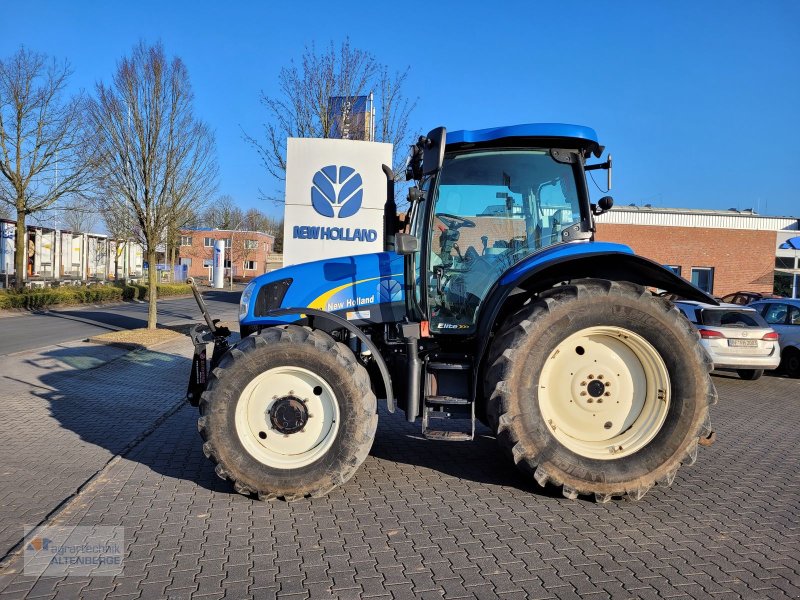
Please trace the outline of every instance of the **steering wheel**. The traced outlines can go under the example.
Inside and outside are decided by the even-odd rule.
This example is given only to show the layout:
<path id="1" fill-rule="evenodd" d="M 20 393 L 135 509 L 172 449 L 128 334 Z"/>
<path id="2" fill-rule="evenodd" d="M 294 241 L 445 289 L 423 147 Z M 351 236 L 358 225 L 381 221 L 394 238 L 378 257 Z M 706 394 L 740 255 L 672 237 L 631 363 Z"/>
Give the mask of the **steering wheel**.
<path id="1" fill-rule="evenodd" d="M 447 213 L 437 213 L 435 216 L 439 218 L 445 225 L 449 229 L 456 230 L 462 227 L 472 228 L 476 227 L 475 222 L 460 216 L 454 215 Z"/>

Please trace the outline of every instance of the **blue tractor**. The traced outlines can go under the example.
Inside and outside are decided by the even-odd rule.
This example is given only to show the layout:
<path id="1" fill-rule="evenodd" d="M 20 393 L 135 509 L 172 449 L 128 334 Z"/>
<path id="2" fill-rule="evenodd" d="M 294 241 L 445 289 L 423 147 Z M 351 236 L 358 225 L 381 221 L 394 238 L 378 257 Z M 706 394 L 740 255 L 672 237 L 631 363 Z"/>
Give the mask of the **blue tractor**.
<path id="1" fill-rule="evenodd" d="M 474 131 L 433 130 L 413 147 L 406 177 L 413 180 L 407 213 L 398 218 L 394 200 L 394 174 L 386 166 L 385 252 L 316 261 L 285 268 L 255 278 L 242 293 L 240 307 L 241 341 L 229 346 L 228 332 L 210 319 L 193 331 L 196 350 L 188 396 L 200 409 L 199 426 L 205 454 L 240 493 L 289 499 L 323 495 L 350 478 L 369 453 L 377 429 L 379 397 L 390 413 L 400 407 L 410 422 L 421 420 L 422 436 L 435 441 L 468 441 L 474 437 L 476 419 L 488 426 L 514 464 L 540 484 L 561 486 L 564 496 L 593 495 L 601 502 L 625 495 L 638 499 L 655 484 L 671 484 L 680 465 L 695 461 L 699 444 L 710 443 L 709 407 L 717 398 L 709 373 L 711 365 L 693 328 L 670 302 L 651 293 L 648 288 L 667 290 L 685 298 L 714 303 L 714 299 L 658 264 L 634 254 L 628 246 L 594 241 L 596 216 L 612 208 L 610 196 L 591 204 L 585 172 L 610 168 L 612 162 L 586 164 L 604 153 L 592 128 L 561 124 L 527 124 Z M 214 352 L 207 367 L 206 344 L 214 342 Z"/>

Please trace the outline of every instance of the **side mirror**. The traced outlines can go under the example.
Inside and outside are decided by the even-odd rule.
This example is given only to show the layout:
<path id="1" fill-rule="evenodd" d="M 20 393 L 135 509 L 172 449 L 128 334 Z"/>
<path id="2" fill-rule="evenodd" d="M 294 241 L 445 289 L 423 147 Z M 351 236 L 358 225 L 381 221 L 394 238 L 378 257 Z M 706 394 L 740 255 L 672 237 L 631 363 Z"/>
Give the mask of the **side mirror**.
<path id="1" fill-rule="evenodd" d="M 613 207 L 614 201 L 611 196 L 605 196 L 600 199 L 596 205 L 592 205 L 592 211 L 594 215 L 600 215 L 604 213 L 609 211 Z"/>
<path id="2" fill-rule="evenodd" d="M 399 255 L 409 255 L 417 252 L 419 248 L 419 240 L 414 236 L 410 234 L 401 232 L 395 235 L 395 252 Z"/>
<path id="3" fill-rule="evenodd" d="M 396 230 L 397 218 L 397 209 L 395 199 L 394 171 L 387 165 L 382 165 L 382 169 L 387 179 L 387 196 L 384 208 L 383 223 L 384 251 L 392 251 L 394 248 L 394 241 L 393 236 Z"/>
<path id="4" fill-rule="evenodd" d="M 446 127 L 439 127 L 430 131 L 427 136 L 427 140 L 424 148 L 423 171 L 423 175 L 430 175 L 438 171 L 442 167 L 446 142 Z"/>

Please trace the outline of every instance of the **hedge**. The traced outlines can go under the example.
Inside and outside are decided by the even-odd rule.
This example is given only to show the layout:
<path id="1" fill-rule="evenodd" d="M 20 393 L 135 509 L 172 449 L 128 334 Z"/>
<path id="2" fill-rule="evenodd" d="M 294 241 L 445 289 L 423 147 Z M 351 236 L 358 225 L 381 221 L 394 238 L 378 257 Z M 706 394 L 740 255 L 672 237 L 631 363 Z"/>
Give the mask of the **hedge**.
<path id="1" fill-rule="evenodd" d="M 40 289 L 8 290 L 0 292 L 0 309 L 20 308 L 27 309 L 37 309 L 55 305 L 70 305 L 110 301 L 131 300 L 135 299 L 146 300 L 148 296 L 146 285 L 128 285 L 124 288 L 111 285 L 101 285 L 85 287 L 73 286 Z M 158 297 L 164 297 L 191 294 L 191 287 L 186 284 L 167 284 L 158 286 Z"/>

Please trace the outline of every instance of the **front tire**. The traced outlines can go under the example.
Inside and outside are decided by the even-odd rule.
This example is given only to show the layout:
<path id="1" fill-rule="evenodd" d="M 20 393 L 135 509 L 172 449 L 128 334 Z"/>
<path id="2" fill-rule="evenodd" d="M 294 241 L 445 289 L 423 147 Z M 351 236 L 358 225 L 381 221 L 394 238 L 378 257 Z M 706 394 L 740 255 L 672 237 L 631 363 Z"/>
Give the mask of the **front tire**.
<path id="1" fill-rule="evenodd" d="M 284 498 L 288 500 L 310 496 L 322 496 L 351 478 L 370 451 L 377 425 L 377 403 L 366 370 L 356 359 L 351 350 L 322 331 L 291 325 L 265 329 L 244 339 L 223 358 L 210 376 L 208 387 L 201 398 L 198 428 L 204 441 L 203 452 L 215 463 L 217 476 L 233 481 L 236 492 L 257 495 L 261 499 Z"/>
<path id="2" fill-rule="evenodd" d="M 551 483 L 562 487 L 564 496 L 574 498 L 581 494 L 594 494 L 599 502 L 626 495 L 639 500 L 655 483 L 671 484 L 680 465 L 695 462 L 699 438 L 709 436 L 708 406 L 716 400 L 716 392 L 710 378 L 711 361 L 701 347 L 696 331 L 673 305 L 630 283 L 599 280 L 583 280 L 546 291 L 511 317 L 493 341 L 486 386 L 488 420 L 501 444 L 524 472 L 531 474 L 540 485 Z"/>

